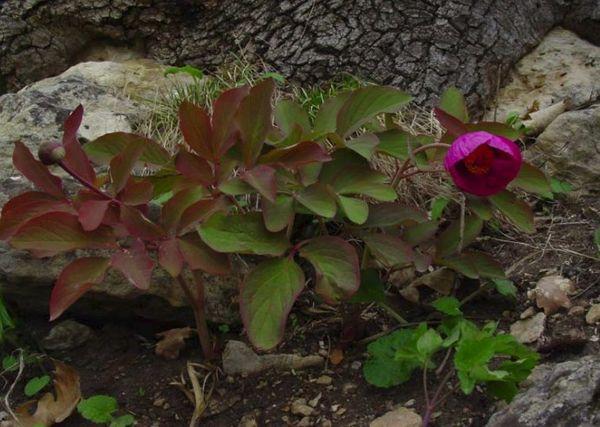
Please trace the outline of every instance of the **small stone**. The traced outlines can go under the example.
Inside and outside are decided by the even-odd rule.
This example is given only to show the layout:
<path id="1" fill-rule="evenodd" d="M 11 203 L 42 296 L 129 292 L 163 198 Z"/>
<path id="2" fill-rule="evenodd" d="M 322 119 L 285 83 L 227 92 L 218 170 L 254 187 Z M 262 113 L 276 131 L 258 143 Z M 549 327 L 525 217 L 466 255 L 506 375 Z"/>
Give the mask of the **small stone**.
<path id="1" fill-rule="evenodd" d="M 166 399 L 164 398 L 158 398 L 154 400 L 153 405 L 153 406 L 158 407 L 164 407 L 162 406 L 166 403 Z"/>
<path id="2" fill-rule="evenodd" d="M 343 393 L 345 394 L 354 393 L 358 387 L 356 384 L 352 383 L 345 383 L 342 388 Z"/>
<path id="3" fill-rule="evenodd" d="M 238 425 L 238 427 L 258 427 L 258 424 L 256 420 L 255 416 L 252 412 L 251 414 L 247 414 L 242 417 Z"/>
<path id="4" fill-rule="evenodd" d="M 598 303 L 591 306 L 586 315 L 586 322 L 591 325 L 600 322 L 600 303 Z"/>
<path id="5" fill-rule="evenodd" d="M 528 308 L 520 314 L 520 319 L 526 319 L 531 317 L 535 315 L 536 311 L 535 311 L 534 307 L 530 307 Z"/>
<path id="6" fill-rule="evenodd" d="M 310 417 L 306 416 L 304 417 L 303 417 L 297 425 L 297 427 L 308 427 L 311 425 L 311 421 Z"/>
<path id="7" fill-rule="evenodd" d="M 340 407 L 341 405 L 339 404 L 335 404 L 331 406 L 331 410 L 332 412 L 336 412 Z"/>
<path id="8" fill-rule="evenodd" d="M 168 410 L 170 408 L 170 404 L 168 403 L 166 403 L 162 406 L 163 410 Z"/>
<path id="9" fill-rule="evenodd" d="M 351 369 L 355 370 L 359 370 L 361 368 L 362 364 L 360 361 L 355 361 L 351 363 Z"/>
<path id="10" fill-rule="evenodd" d="M 515 322 L 510 328 L 510 334 L 514 336 L 518 342 L 525 344 L 537 341 L 543 333 L 545 329 L 545 323 L 546 317 L 544 313 L 540 312 L 533 317 Z"/>
<path id="11" fill-rule="evenodd" d="M 329 385 L 331 384 L 333 380 L 332 377 L 331 377 L 327 375 L 323 375 L 321 376 L 315 380 L 315 383 L 321 385 Z"/>
<path id="12" fill-rule="evenodd" d="M 369 427 L 422 427 L 422 417 L 411 409 L 400 407 L 381 416 L 372 421 L 369 425 Z"/>
<path id="13" fill-rule="evenodd" d="M 332 427 L 332 422 L 330 420 L 326 419 L 323 419 L 321 423 L 321 427 Z"/>
<path id="14" fill-rule="evenodd" d="M 404 406 L 406 407 L 410 407 L 415 405 L 416 402 L 415 399 L 411 399 L 406 402 L 405 402 Z"/>
<path id="15" fill-rule="evenodd" d="M 66 320 L 59 323 L 52 328 L 48 334 L 42 341 L 42 346 L 47 350 L 52 350 L 56 351 L 61 350 L 69 350 L 80 346 L 92 337 L 92 330 L 87 326 L 72 320 Z"/>
<path id="16" fill-rule="evenodd" d="M 298 399 L 291 404 L 291 411 L 293 415 L 309 416 L 313 414 L 314 410 L 313 408 L 307 405 L 306 399 L 301 398 L 303 399 Z"/>
<path id="17" fill-rule="evenodd" d="M 318 405 L 319 402 L 322 397 L 322 393 L 319 393 L 315 398 L 311 399 L 308 403 L 308 405 L 314 408 Z"/>
<path id="18" fill-rule="evenodd" d="M 580 316 L 584 314 L 585 312 L 585 308 L 581 306 L 574 306 L 569 310 L 568 314 L 571 316 Z"/>
<path id="19" fill-rule="evenodd" d="M 335 415 L 338 416 L 342 416 L 347 410 L 346 408 L 342 407 L 340 407 L 336 412 L 335 410 Z"/>

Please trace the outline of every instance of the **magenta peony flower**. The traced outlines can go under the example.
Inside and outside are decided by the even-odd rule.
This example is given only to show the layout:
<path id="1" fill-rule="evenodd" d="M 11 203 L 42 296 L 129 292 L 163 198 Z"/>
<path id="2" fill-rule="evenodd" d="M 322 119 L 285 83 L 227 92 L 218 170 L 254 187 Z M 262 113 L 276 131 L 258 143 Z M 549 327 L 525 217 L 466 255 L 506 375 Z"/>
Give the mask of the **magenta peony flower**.
<path id="1" fill-rule="evenodd" d="M 522 162 L 522 157 L 519 147 L 512 141 L 504 137 L 495 135 L 484 131 L 477 131 L 461 135 L 453 142 L 444 159 L 444 165 L 458 188 L 465 192 L 480 196 L 490 196 L 503 190 L 518 175 Z"/>

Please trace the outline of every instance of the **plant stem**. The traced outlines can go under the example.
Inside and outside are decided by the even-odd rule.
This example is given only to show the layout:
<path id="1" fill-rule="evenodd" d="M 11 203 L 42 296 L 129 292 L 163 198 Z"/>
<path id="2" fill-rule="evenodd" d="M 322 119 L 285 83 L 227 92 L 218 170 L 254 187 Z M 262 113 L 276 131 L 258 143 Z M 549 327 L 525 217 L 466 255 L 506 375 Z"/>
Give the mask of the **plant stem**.
<path id="1" fill-rule="evenodd" d="M 407 324 L 408 322 L 390 306 L 387 303 L 381 302 L 378 304 L 392 317 L 402 324 Z"/>
<path id="2" fill-rule="evenodd" d="M 195 296 L 188 284 L 182 275 L 177 276 L 177 281 L 189 301 L 194 313 L 197 334 L 200 342 L 204 357 L 209 360 L 214 359 L 215 355 L 213 349 L 212 342 L 206 319 L 204 300 L 204 284 L 198 274 L 194 274 L 194 277 L 196 285 L 196 294 Z"/>
<path id="3" fill-rule="evenodd" d="M 443 143 L 433 143 L 431 144 L 424 145 L 415 149 L 411 151 L 411 156 L 405 160 L 404 164 L 396 172 L 391 182 L 392 187 L 396 188 L 399 182 L 402 178 L 404 173 L 408 168 L 412 159 L 417 154 L 432 148 L 446 148 L 450 145 Z"/>
<path id="4" fill-rule="evenodd" d="M 440 382 L 432 398 L 431 397 L 431 401 L 426 394 L 426 403 L 427 401 L 425 412 L 423 416 L 423 427 L 428 427 L 432 417 L 434 409 L 440 404 L 448 397 L 450 396 L 450 392 L 441 397 L 443 398 L 439 398 L 441 392 L 448 381 L 454 373 L 454 369 L 449 369 L 446 374 Z M 426 376 L 424 373 L 424 381 L 426 380 Z M 425 393 L 427 393 L 426 389 L 425 387 Z M 423 386 L 426 387 L 426 385 Z"/>
<path id="5" fill-rule="evenodd" d="M 66 172 L 74 178 L 84 186 L 102 197 L 110 200 L 120 204 L 119 200 L 114 198 L 110 195 L 104 192 L 82 177 L 75 171 L 62 162 L 56 163 Z"/>

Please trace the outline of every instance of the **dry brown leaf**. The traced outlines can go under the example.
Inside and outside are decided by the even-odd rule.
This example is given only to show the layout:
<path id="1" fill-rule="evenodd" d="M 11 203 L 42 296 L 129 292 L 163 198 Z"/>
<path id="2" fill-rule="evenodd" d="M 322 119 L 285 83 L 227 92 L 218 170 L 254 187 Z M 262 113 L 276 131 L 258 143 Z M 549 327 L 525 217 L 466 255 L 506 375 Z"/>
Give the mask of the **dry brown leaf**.
<path id="1" fill-rule="evenodd" d="M 335 348 L 330 352 L 329 357 L 329 359 L 332 365 L 338 365 L 343 361 L 344 357 L 344 353 L 342 349 L 340 348 Z"/>
<path id="2" fill-rule="evenodd" d="M 538 307 L 543 309 L 545 314 L 548 315 L 557 311 L 562 307 L 567 308 L 571 308 L 571 302 L 568 295 L 574 293 L 574 288 L 573 284 L 570 280 L 559 275 L 552 275 L 544 277 L 538 281 L 534 290 L 535 300 Z"/>
<path id="3" fill-rule="evenodd" d="M 73 368 L 59 361 L 54 361 L 55 366 L 54 379 L 55 396 L 50 391 L 39 399 L 35 412 L 31 415 L 30 411 L 34 406 L 36 402 L 32 401 L 27 402 L 16 409 L 17 422 L 14 426 L 25 427 L 37 427 L 42 426 L 47 427 L 63 421 L 70 416 L 81 398 L 80 379 L 78 371 Z"/>
<path id="4" fill-rule="evenodd" d="M 156 336 L 162 338 L 157 344 L 155 350 L 155 354 L 169 360 L 173 360 L 178 358 L 181 350 L 185 347 L 185 340 L 191 336 L 193 330 L 189 326 L 184 328 L 177 328 L 169 330 L 156 334 Z"/>

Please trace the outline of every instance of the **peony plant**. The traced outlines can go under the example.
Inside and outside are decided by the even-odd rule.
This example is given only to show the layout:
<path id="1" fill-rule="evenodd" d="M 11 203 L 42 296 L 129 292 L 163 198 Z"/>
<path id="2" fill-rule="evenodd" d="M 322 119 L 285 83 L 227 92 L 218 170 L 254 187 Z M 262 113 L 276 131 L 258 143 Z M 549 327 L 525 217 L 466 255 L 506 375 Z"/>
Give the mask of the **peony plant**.
<path id="1" fill-rule="evenodd" d="M 183 142 L 172 154 L 147 137 L 121 132 L 108 134 L 82 145 L 76 136 L 84 114 L 81 105 L 66 119 L 62 141 L 50 141 L 40 146 L 37 160 L 23 142 L 15 142 L 13 165 L 37 188 L 11 199 L 1 211 L 0 238 L 40 258 L 83 249 L 85 254 L 71 262 L 60 274 L 50 296 L 50 320 L 55 320 L 104 277 L 109 268 L 119 272 L 140 290 L 148 289 L 155 267 L 165 269 L 188 297 L 196 318 L 196 328 L 205 357 L 214 357 L 215 349 L 204 311 L 204 274 L 231 274 L 233 256 L 251 256 L 253 267 L 240 284 L 239 301 L 242 320 L 250 341 L 259 349 L 270 350 L 282 340 L 287 317 L 298 295 L 310 286 L 325 303 L 336 304 L 349 299 L 360 289 L 362 271 L 373 267 L 387 275 L 410 264 L 423 273 L 433 266 L 447 266 L 470 278 L 499 281 L 506 278 L 500 264 L 485 253 L 469 249 L 487 221 L 497 213 L 527 233 L 533 231 L 533 215 L 529 205 L 507 189 L 508 185 L 547 195 L 551 188 L 542 172 L 522 161 L 517 143 L 520 132 L 502 123 L 469 123 L 463 96 L 453 88 L 445 93 L 436 114 L 446 131 L 438 142 L 433 135 L 414 135 L 397 123 L 395 116 L 412 98 L 396 88 L 370 85 L 325 100 L 313 120 L 297 103 L 285 98 L 273 105 L 275 83 L 267 78 L 252 88 L 245 86 L 223 92 L 208 111 L 184 101 L 178 112 Z M 460 217 L 448 220 L 404 200 L 400 182 L 419 178 L 419 173 L 443 174 L 442 161 L 448 176 L 465 195 L 456 202 L 462 206 Z M 396 168 L 389 177 L 374 166 L 374 159 L 385 159 Z M 80 186 L 74 189 L 53 171 L 59 168 Z"/>

